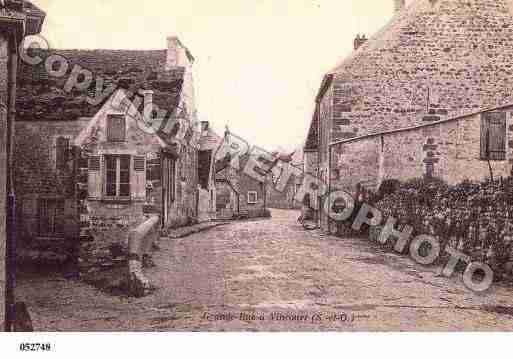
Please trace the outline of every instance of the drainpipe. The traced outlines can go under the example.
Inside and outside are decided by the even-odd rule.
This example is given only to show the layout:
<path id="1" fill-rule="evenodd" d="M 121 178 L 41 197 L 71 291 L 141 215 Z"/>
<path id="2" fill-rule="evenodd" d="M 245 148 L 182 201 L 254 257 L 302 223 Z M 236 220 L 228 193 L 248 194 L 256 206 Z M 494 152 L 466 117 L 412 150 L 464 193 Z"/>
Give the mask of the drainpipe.
<path id="1" fill-rule="evenodd" d="M 321 152 L 320 133 L 321 127 L 321 123 L 320 118 L 318 118 L 317 123 L 318 130 L 317 133 L 318 140 L 317 141 L 317 171 L 316 176 L 318 180 L 320 176 Z M 315 201 L 318 205 L 317 214 L 318 212 L 317 218 L 317 222 L 318 228 L 321 228 L 322 224 L 322 210 L 320 204 L 320 199 L 318 195 Z M 319 106 L 319 104 L 316 105 Z"/>
<path id="2" fill-rule="evenodd" d="M 161 148 L 160 153 L 160 181 L 162 190 L 161 193 L 161 228 L 164 229 L 166 224 L 165 221 L 166 220 L 165 215 L 165 204 L 166 206 L 165 200 L 167 193 L 166 187 L 164 183 L 164 165 L 165 159 L 164 152 Z M 167 173 L 169 173 L 167 166 L 166 166 L 165 170 L 166 168 Z"/>
<path id="3" fill-rule="evenodd" d="M 328 171 L 327 175 L 328 187 L 328 199 L 331 194 L 331 188 L 332 162 L 332 148 L 328 143 L 327 149 L 328 147 Z M 327 220 L 328 228 L 327 227 L 328 233 L 330 233 L 330 230 L 331 220 L 329 216 L 327 216 Z"/>
<path id="4" fill-rule="evenodd" d="M 10 55 L 8 59 L 8 100 L 6 152 L 7 162 L 6 177 L 7 187 L 6 240 L 6 273 L 5 302 L 5 326 L 4 330 L 7 332 L 13 331 L 16 316 L 15 309 L 15 294 L 16 254 L 16 199 L 14 190 L 13 175 L 13 144 L 16 97 L 16 80 L 18 59 L 17 46 L 18 43 L 16 34 L 13 32 L 10 38 L 9 48 Z"/>
<path id="5" fill-rule="evenodd" d="M 72 176 L 73 192 L 74 214 L 76 222 L 74 225 L 74 237 L 75 243 L 73 243 L 73 259 L 73 265 L 72 272 L 69 276 L 73 279 L 80 279 L 80 273 L 79 266 L 80 248 L 81 222 L 80 205 L 78 195 L 78 180 L 79 172 L 78 163 L 80 156 L 81 152 L 80 148 L 76 146 L 72 146 L 67 150 L 71 152 L 72 164 Z"/>

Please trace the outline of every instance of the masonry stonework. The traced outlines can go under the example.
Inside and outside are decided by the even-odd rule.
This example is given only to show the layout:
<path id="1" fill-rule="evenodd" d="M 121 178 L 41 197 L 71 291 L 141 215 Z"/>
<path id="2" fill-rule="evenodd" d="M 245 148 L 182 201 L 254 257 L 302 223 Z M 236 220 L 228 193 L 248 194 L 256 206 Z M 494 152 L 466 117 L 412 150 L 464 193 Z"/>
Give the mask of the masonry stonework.
<path id="1" fill-rule="evenodd" d="M 408 179 L 416 177 L 437 177 L 453 184 L 467 179 L 480 180 L 490 177 L 508 176 L 511 172 L 511 115 L 508 106 L 513 103 L 513 90 L 511 62 L 513 39 L 513 6 L 510 0 L 470 0 L 463 3 L 458 0 L 414 0 L 407 6 L 397 0 L 395 14 L 387 25 L 367 40 L 324 77 L 316 100 L 316 107 L 307 138 L 305 150 L 318 152 L 319 178 L 333 189 L 341 187 L 355 193 L 358 184 L 375 190 L 384 179 Z M 481 124 L 482 114 L 493 109 L 507 111 L 506 160 L 491 160 L 491 170 L 487 160 L 481 160 L 485 133 Z M 330 143 L 338 143 L 329 150 Z"/>
<path id="2" fill-rule="evenodd" d="M 513 158 L 512 106 L 494 110 L 506 113 L 506 155 L 504 160 L 492 160 L 489 165 L 487 160 L 481 159 L 481 143 L 482 137 L 481 124 L 483 113 L 477 113 L 426 126 L 388 133 L 379 134 L 360 139 L 348 140 L 348 142 L 333 146 L 333 167 L 339 171 L 338 176 L 332 180 L 333 187 L 351 191 L 359 184 L 375 192 L 384 180 L 393 179 L 404 181 L 415 178 L 434 177 L 441 179 L 450 184 L 457 184 L 466 180 L 475 181 L 482 181 L 490 178 L 490 165 L 495 179 L 511 175 Z"/>
<path id="3" fill-rule="evenodd" d="M 333 133 L 334 139 L 342 139 L 350 133 L 356 136 L 421 124 L 426 121 L 451 117 L 460 113 L 500 106 L 513 100 L 513 90 L 511 62 L 513 43 L 513 11 L 509 0 L 467 0 L 464 6 L 457 0 L 417 0 L 396 14 L 387 25 L 333 70 L 333 123 L 341 121 L 347 130 Z"/>

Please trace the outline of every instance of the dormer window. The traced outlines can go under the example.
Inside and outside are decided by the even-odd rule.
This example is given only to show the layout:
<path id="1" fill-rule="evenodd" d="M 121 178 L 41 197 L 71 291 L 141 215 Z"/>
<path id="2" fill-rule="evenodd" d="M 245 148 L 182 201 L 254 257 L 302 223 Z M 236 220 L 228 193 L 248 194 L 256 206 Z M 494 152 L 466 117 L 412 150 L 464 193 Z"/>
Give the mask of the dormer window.
<path id="1" fill-rule="evenodd" d="M 126 139 L 126 122 L 125 115 L 107 115 L 107 142 L 124 142 Z"/>

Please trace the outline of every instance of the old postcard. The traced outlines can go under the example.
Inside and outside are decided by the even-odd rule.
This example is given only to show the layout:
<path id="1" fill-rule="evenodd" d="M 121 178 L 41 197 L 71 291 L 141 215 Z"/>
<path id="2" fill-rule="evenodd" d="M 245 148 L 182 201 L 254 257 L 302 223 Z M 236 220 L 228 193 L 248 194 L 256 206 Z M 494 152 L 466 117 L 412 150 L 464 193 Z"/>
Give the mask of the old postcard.
<path id="1" fill-rule="evenodd" d="M 0 305 L 0 322 L 6 332 L 286 332 L 513 331 L 513 0 L 209 1 L 205 0 L 137 1 L 1 0 L 0 5 Z M 19 351 L 52 351 L 52 343 L 20 343 Z"/>

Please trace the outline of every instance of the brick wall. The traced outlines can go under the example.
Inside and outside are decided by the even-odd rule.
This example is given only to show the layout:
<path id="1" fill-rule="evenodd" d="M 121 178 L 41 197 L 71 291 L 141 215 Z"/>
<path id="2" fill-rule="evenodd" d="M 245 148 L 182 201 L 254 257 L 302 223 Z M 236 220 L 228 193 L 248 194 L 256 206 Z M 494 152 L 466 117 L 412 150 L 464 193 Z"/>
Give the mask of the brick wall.
<path id="1" fill-rule="evenodd" d="M 6 180 L 5 176 L 6 172 L 6 141 L 7 107 L 7 70 L 8 48 L 8 43 L 1 33 L 0 35 L 0 325 L 3 325 L 4 319 L 4 308 L 5 268 L 5 243 L 6 245 L 5 220 Z M 1 327 L 0 331 L 4 329 Z"/>

